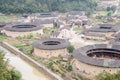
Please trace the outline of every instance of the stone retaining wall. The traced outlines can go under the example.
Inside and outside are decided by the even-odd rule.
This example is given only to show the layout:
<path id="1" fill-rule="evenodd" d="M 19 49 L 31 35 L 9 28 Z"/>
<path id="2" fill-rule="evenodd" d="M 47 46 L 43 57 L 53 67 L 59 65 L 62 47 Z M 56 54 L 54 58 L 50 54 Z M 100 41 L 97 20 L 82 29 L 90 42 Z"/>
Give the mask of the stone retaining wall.
<path id="1" fill-rule="evenodd" d="M 49 76 L 52 80 L 63 80 L 61 77 L 51 71 L 42 64 L 38 63 L 26 55 L 24 54 L 16 48 L 5 42 L 0 42 L 0 45 L 3 47 L 7 49 L 14 54 L 18 56 L 25 61 L 34 67 L 38 70 L 43 72 L 44 74 Z"/>

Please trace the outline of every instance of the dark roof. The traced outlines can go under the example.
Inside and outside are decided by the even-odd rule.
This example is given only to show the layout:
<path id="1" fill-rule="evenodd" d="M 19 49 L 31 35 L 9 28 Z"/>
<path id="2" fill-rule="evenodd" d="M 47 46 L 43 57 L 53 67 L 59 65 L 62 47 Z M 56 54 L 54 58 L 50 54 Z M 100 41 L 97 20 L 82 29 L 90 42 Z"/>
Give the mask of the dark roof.
<path id="1" fill-rule="evenodd" d="M 71 11 L 67 14 L 72 15 L 83 15 L 83 12 L 81 11 Z"/>
<path id="2" fill-rule="evenodd" d="M 67 40 L 55 38 L 47 38 L 40 40 L 33 43 L 32 45 L 37 48 L 47 50 L 53 50 L 66 48 L 69 44 L 69 42 Z M 47 41 L 52 42 L 50 41 L 54 42 L 58 42 L 60 44 L 54 45 L 46 45 L 43 43 L 49 42 Z"/>
<path id="3" fill-rule="evenodd" d="M 32 23 L 22 23 L 16 22 L 18 23 L 11 23 L 7 25 L 6 25 L 4 29 L 9 31 L 22 32 L 34 31 L 38 30 L 42 28 L 42 25 L 40 25 Z"/>
<path id="4" fill-rule="evenodd" d="M 116 34 L 112 40 L 111 38 L 109 42 L 112 44 L 119 44 L 120 46 L 120 33 L 117 34 L 117 36 Z"/>
<path id="5" fill-rule="evenodd" d="M 110 67 L 120 67 L 120 60 L 109 59 L 105 58 L 96 58 L 98 57 L 94 58 L 87 56 L 87 54 L 91 51 L 97 50 L 95 51 L 100 52 L 110 52 L 114 54 L 120 54 L 120 45 L 114 45 L 100 44 L 96 44 L 94 45 L 88 45 L 80 48 L 76 50 L 74 50 L 73 54 L 74 58 L 75 58 L 80 61 L 88 64 L 97 66 Z"/>
<path id="6" fill-rule="evenodd" d="M 50 12 L 48 13 L 39 13 L 38 12 L 37 17 L 45 18 L 43 17 L 58 17 L 59 13 L 57 12 Z"/>
<path id="7" fill-rule="evenodd" d="M 100 37 L 106 37 L 106 35 L 104 34 L 92 33 L 85 32 L 84 34 L 85 36 L 89 36 Z"/>
<path id="8" fill-rule="evenodd" d="M 99 25 L 95 25 L 89 29 L 89 31 L 98 32 L 115 32 L 120 30 L 120 25 L 107 24 L 97 24 Z"/>
<path id="9" fill-rule="evenodd" d="M 22 17 L 26 18 L 31 15 L 29 14 L 24 13 L 23 15 L 22 13 Z"/>
<path id="10" fill-rule="evenodd" d="M 54 22 L 54 19 L 46 19 L 44 20 L 36 19 L 35 18 L 34 23 L 46 24 L 50 24 Z"/>
<path id="11" fill-rule="evenodd" d="M 1 22 L 0 23 L 0 28 L 2 28 L 8 23 Z"/>

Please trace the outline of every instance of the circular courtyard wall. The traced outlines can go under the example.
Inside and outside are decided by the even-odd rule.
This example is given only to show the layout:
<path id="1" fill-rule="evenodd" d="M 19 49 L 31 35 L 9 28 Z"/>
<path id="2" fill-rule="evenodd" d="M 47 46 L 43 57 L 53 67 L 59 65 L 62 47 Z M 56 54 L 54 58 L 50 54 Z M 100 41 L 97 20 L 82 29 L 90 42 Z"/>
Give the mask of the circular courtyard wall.
<path id="1" fill-rule="evenodd" d="M 4 30 L 1 32 L 10 37 L 17 37 L 22 36 L 22 37 L 33 34 L 35 35 L 36 34 L 43 34 L 42 27 L 43 26 L 31 23 L 13 23 L 15 24 L 10 24 L 5 26 Z"/>
<path id="2" fill-rule="evenodd" d="M 49 58 L 54 57 L 63 56 L 68 54 L 67 49 L 68 44 L 69 46 L 69 42 L 67 40 L 55 38 L 48 38 L 44 39 L 37 41 L 32 44 L 34 48 L 34 52 L 33 55 L 40 58 Z"/>
<path id="3" fill-rule="evenodd" d="M 73 63 L 73 65 L 75 69 L 76 70 L 88 73 L 89 74 L 93 74 L 95 75 L 100 73 L 104 71 L 108 72 L 113 73 L 120 71 L 120 45 L 115 44 L 117 45 L 115 45 L 101 44 L 97 44 L 93 45 L 88 45 L 75 50 L 74 49 L 73 55 L 75 59 Z"/>

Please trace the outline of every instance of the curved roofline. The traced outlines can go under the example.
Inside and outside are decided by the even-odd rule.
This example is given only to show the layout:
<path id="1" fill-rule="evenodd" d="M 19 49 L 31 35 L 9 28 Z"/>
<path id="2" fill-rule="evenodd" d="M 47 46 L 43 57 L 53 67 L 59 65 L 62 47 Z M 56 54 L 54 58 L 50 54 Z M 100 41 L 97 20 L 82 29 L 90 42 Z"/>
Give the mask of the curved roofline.
<path id="1" fill-rule="evenodd" d="M 90 65 L 101 66 L 101 67 L 119 68 L 120 67 L 120 60 L 108 59 L 107 58 L 104 59 L 104 58 L 101 59 L 101 58 L 97 58 L 97 57 L 95 58 L 90 57 L 87 55 L 88 54 L 88 51 L 93 50 L 93 49 L 103 49 L 103 50 L 100 50 L 100 51 L 113 52 L 114 53 L 113 51 L 116 50 L 116 51 L 120 51 L 120 45 L 112 45 L 112 46 L 110 46 L 106 44 L 95 44 L 95 45 L 88 45 L 80 48 L 81 48 L 74 50 L 73 55 L 77 60 L 87 64 L 90 64 Z M 118 52 L 114 52 L 118 54 L 120 54 Z M 109 51 L 110 48 L 111 50 Z M 111 51 L 113 49 L 113 51 Z M 105 49 L 105 50 L 104 49 Z M 108 51 L 107 51 L 108 50 Z"/>
<path id="2" fill-rule="evenodd" d="M 40 25 L 32 23 L 15 23 L 7 25 L 6 25 L 4 29 L 8 31 L 20 32 L 24 32 L 35 31 L 40 30 L 42 27 L 42 25 Z M 27 26 L 32 25 L 37 27 L 28 28 L 24 28 L 14 27 L 12 26 L 17 26 L 18 25 L 29 25 Z"/>
<path id="3" fill-rule="evenodd" d="M 36 48 L 46 50 L 51 50 L 62 49 L 66 48 L 69 44 L 69 42 L 67 40 L 55 38 L 46 38 L 41 40 L 40 40 L 33 43 L 32 45 Z M 43 43 L 47 41 L 56 41 L 61 43 L 57 45 L 44 45 Z"/>

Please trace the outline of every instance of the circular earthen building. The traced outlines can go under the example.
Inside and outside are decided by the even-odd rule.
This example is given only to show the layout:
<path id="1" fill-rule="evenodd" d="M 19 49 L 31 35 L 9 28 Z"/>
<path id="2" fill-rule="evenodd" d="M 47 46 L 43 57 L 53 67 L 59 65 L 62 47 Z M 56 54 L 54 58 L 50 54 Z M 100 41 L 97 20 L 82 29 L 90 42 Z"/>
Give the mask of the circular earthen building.
<path id="1" fill-rule="evenodd" d="M 67 49 L 68 44 L 69 46 L 69 42 L 67 40 L 55 38 L 48 38 L 44 39 L 37 41 L 33 43 L 34 48 L 34 52 L 33 55 L 37 57 L 43 58 L 47 58 L 56 57 L 60 55 L 63 56 L 68 54 Z"/>
<path id="2" fill-rule="evenodd" d="M 1 32 L 10 37 L 16 37 L 23 36 L 21 37 L 26 36 L 32 34 L 43 34 L 43 32 L 41 28 L 43 27 L 41 26 L 36 24 L 30 23 L 11 23 L 13 24 L 6 25 L 3 31 Z"/>
<path id="3" fill-rule="evenodd" d="M 120 70 L 120 45 L 104 44 L 96 44 L 94 45 L 89 45 L 82 47 L 78 49 L 73 52 L 73 55 L 75 59 L 74 63 L 74 67 L 76 67 L 76 69 L 82 71 L 86 71 L 88 73 L 93 74 L 97 74 L 101 72 L 106 71 L 112 73 L 116 72 Z"/>

